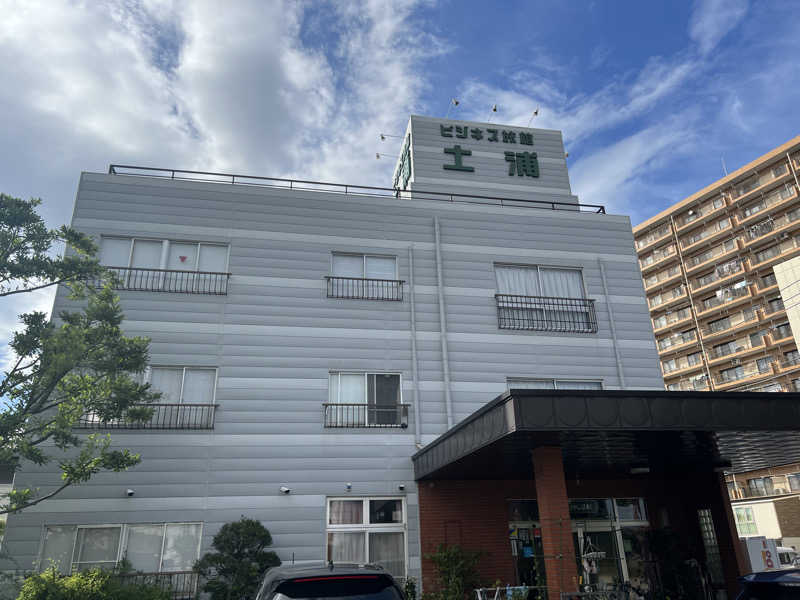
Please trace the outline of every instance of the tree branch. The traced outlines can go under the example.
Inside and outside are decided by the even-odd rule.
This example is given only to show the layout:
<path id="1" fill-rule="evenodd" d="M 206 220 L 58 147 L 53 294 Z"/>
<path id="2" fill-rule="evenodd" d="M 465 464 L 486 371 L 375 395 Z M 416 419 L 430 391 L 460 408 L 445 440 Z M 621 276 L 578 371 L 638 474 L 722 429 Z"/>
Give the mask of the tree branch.
<path id="1" fill-rule="evenodd" d="M 35 505 L 54 496 L 62 491 L 68 486 L 72 485 L 72 481 L 67 481 L 52 492 L 36 499 L 15 507 L 7 507 L 9 508 L 0 507 L 0 515 L 17 512 Z"/>

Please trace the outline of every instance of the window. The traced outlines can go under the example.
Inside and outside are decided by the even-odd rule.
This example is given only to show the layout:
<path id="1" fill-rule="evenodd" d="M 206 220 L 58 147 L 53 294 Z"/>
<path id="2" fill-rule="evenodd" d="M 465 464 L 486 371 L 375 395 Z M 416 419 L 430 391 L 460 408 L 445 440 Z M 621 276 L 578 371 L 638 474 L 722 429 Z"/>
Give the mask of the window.
<path id="1" fill-rule="evenodd" d="M 227 290 L 228 245 L 209 243 L 136 238 L 102 237 L 100 255 L 100 263 L 113 269 L 118 277 L 116 288 L 143 291 L 160 291 L 190 293 L 225 294 Z"/>
<path id="2" fill-rule="evenodd" d="M 770 366 L 773 361 L 773 357 L 765 357 L 757 359 L 756 363 L 757 369 L 760 374 L 766 373 L 770 371 Z"/>
<path id="3" fill-rule="evenodd" d="M 397 279 L 396 257 L 392 256 L 334 253 L 332 257 L 331 269 L 332 275 L 327 277 L 328 297 L 335 298 L 379 300 L 402 300 L 402 281 Z"/>
<path id="4" fill-rule="evenodd" d="M 747 480 L 748 494 L 750 496 L 762 496 L 771 495 L 774 491 L 774 485 L 771 477 L 765 477 L 761 478 L 753 478 Z"/>
<path id="5" fill-rule="evenodd" d="M 783 323 L 774 327 L 774 332 L 775 330 L 774 339 L 777 340 L 787 338 L 792 336 L 792 331 L 789 323 Z"/>
<path id="6" fill-rule="evenodd" d="M 698 352 L 699 353 L 694 353 L 687 356 L 687 360 L 688 366 L 694 366 L 700 364 L 702 361 L 702 353 Z"/>
<path id="7" fill-rule="evenodd" d="M 403 498 L 342 498 L 344 499 L 328 499 L 327 538 L 326 559 L 335 563 L 350 562 L 362 564 L 367 562 L 380 564 L 395 577 L 404 577 L 406 573 L 405 507 Z"/>
<path id="8" fill-rule="evenodd" d="M 662 361 L 662 369 L 664 373 L 667 373 L 678 369 L 677 359 L 673 359 L 675 358 L 666 361 Z"/>
<path id="9" fill-rule="evenodd" d="M 791 474 L 787 476 L 789 486 L 791 491 L 800 491 L 800 474 Z"/>
<path id="10" fill-rule="evenodd" d="M 800 363 L 800 352 L 796 349 L 784 353 L 784 364 L 789 365 L 796 365 Z"/>
<path id="11" fill-rule="evenodd" d="M 199 557 L 202 523 L 157 523 L 153 524 L 76 525 L 55 525 L 46 527 L 39 561 L 40 569 L 48 568 L 52 561 L 62 573 L 95 568 L 113 568 L 123 557 L 130 562 L 133 569 L 147 573 L 190 571 L 194 562 Z"/>
<path id="12" fill-rule="evenodd" d="M 325 407 L 325 427 L 406 427 L 408 422 L 408 406 L 402 403 L 401 379 L 399 374 L 381 373 L 363 373 L 331 372 L 329 376 L 329 400 Z"/>
<path id="13" fill-rule="evenodd" d="M 756 523 L 754 517 L 753 509 L 749 507 L 736 507 L 734 510 L 736 521 L 736 525 L 739 535 L 756 535 L 758 532 Z"/>
<path id="14" fill-rule="evenodd" d="M 559 389 L 582 390 L 602 390 L 602 382 L 597 380 L 567 380 L 516 378 L 507 378 L 507 389 Z"/>
<path id="15" fill-rule="evenodd" d="M 767 302 L 768 306 L 768 313 L 776 312 L 784 309 L 784 303 L 781 297 L 771 299 Z"/>
<path id="16" fill-rule="evenodd" d="M 714 527 L 713 517 L 710 509 L 704 508 L 698 510 L 698 517 L 706 558 L 706 562 L 712 582 L 716 585 L 720 585 L 724 583 L 724 578 L 720 551 Z"/>
<path id="17" fill-rule="evenodd" d="M 720 379 L 724 382 L 737 380 L 743 378 L 745 375 L 743 366 L 737 366 L 732 368 L 721 370 L 720 373 Z"/>
<path id="18" fill-rule="evenodd" d="M 160 403 L 165 404 L 197 403 L 204 404 L 210 404 L 214 402 L 216 381 L 216 368 L 178 367 L 159 367 L 150 367 L 149 376 L 149 382 L 154 389 L 162 393 Z"/>
<path id="19" fill-rule="evenodd" d="M 505 266 L 495 265 L 498 294 L 496 296 L 498 312 L 499 327 L 506 329 L 523 329 L 579 333 L 593 333 L 597 331 L 597 324 L 595 316 L 594 301 L 586 299 L 581 270 L 576 268 L 569 268 L 534 266 Z"/>

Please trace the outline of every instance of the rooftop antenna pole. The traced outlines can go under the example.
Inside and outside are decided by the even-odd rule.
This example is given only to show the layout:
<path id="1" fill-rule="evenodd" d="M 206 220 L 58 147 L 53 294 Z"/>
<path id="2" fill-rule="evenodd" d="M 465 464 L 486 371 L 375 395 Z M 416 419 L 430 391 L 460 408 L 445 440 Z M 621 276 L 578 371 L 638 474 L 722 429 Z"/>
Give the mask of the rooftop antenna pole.
<path id="1" fill-rule="evenodd" d="M 538 106 L 533 112 L 530 118 L 526 127 L 530 127 L 530 125 L 533 119 L 538 116 L 540 108 Z"/>
<path id="2" fill-rule="evenodd" d="M 728 174 L 724 157 L 721 157 L 721 161 L 724 174 L 724 176 L 727 176 Z"/>
<path id="3" fill-rule="evenodd" d="M 495 104 L 493 104 L 490 114 L 487 120 L 487 122 L 491 122 L 491 117 L 492 119 L 493 114 L 497 112 L 497 105 Z"/>
<path id="4" fill-rule="evenodd" d="M 460 101 L 455 98 L 452 98 L 445 117 L 447 119 L 449 116 L 450 112 L 453 107 L 458 107 Z"/>

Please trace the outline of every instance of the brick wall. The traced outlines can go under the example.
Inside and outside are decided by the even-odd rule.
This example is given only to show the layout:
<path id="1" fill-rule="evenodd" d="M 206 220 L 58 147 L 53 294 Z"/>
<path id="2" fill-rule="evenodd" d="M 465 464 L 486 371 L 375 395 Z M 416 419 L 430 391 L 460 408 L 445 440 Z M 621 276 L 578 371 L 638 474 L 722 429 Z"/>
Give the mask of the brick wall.
<path id="1" fill-rule="evenodd" d="M 773 501 L 782 537 L 800 537 L 800 496 L 795 495 L 784 498 L 777 498 Z"/>

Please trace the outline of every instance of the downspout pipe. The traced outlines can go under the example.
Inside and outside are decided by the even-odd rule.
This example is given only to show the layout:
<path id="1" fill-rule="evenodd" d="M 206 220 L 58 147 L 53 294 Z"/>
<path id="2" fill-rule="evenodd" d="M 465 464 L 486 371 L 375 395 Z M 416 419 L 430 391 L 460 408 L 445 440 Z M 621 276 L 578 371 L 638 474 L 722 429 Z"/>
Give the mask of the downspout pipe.
<path id="1" fill-rule="evenodd" d="M 452 428 L 454 424 L 453 417 L 448 350 L 448 342 L 446 316 L 443 287 L 442 261 L 441 254 L 440 226 L 438 216 L 434 216 L 435 250 L 437 281 L 437 289 L 439 310 L 440 326 L 440 337 L 443 369 L 445 404 L 447 423 L 448 429 Z"/>
<path id="2" fill-rule="evenodd" d="M 419 387 L 416 322 L 415 297 L 414 271 L 413 252 L 413 244 L 408 247 L 409 275 L 410 320 L 411 340 L 411 350 L 413 390 L 414 432 L 415 445 L 421 448 L 421 416 L 420 411 L 421 401 Z"/>
<path id="3" fill-rule="evenodd" d="M 788 152 L 787 152 L 786 156 L 789 163 L 790 171 L 791 169 L 795 181 L 799 192 L 800 190 L 800 181 L 798 181 L 798 177 L 793 165 L 792 160 Z"/>
<path id="4" fill-rule="evenodd" d="M 604 262 L 600 258 L 598 261 L 606 304 L 614 352 L 616 360 L 616 364 L 620 388 L 625 389 L 627 388 L 624 375 L 622 363 L 621 354 L 619 350 L 613 309 L 611 299 L 608 291 L 607 280 Z"/>

